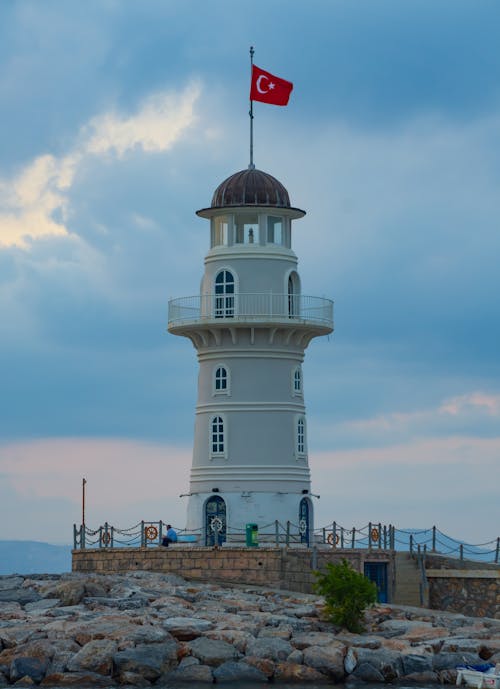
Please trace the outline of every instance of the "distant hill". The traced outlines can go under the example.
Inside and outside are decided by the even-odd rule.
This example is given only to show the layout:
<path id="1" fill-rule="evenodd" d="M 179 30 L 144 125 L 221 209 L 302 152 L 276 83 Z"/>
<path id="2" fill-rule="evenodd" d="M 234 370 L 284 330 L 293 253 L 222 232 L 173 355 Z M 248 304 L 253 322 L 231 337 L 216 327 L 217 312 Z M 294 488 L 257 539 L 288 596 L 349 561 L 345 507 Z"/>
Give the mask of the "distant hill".
<path id="1" fill-rule="evenodd" d="M 71 545 L 54 545 L 46 543 L 33 541 L 0 541 L 0 575 L 12 574 L 59 573 L 71 571 Z"/>

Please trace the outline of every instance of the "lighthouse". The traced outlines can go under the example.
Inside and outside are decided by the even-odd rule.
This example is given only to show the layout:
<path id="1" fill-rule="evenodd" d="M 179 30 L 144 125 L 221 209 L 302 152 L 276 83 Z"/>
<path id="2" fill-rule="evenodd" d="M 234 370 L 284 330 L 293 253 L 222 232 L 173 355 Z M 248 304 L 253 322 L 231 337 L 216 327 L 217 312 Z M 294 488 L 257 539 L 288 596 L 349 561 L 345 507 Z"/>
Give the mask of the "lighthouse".
<path id="1" fill-rule="evenodd" d="M 247 525 L 256 524 L 260 534 L 288 527 L 304 545 L 311 542 L 314 526 L 314 511 L 308 455 L 308 442 L 302 365 L 306 348 L 314 337 L 330 334 L 333 329 L 333 304 L 330 299 L 303 295 L 292 242 L 295 221 L 303 217 L 306 212 L 291 205 L 288 191 L 277 179 L 251 165 L 248 169 L 232 174 L 216 188 L 210 206 L 197 211 L 198 216 L 209 221 L 210 247 L 204 261 L 205 266 L 199 295 L 170 299 L 168 329 L 170 333 L 188 338 L 196 349 L 199 366 L 193 452 L 188 498 L 186 531 L 197 534 L 201 545 L 244 543 Z"/>

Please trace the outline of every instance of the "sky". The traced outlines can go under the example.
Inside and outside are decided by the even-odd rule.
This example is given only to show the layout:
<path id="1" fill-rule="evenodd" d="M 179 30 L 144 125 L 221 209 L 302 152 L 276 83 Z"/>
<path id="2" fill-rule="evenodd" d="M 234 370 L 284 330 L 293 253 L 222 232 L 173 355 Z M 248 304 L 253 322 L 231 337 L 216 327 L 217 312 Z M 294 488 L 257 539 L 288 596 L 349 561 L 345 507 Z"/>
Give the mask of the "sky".
<path id="1" fill-rule="evenodd" d="M 209 238 L 208 221 L 196 217 L 223 178 L 248 166 L 249 46 L 255 46 L 255 64 L 295 84 L 289 105 L 284 108 L 255 103 L 255 165 L 278 178 L 289 191 L 293 205 L 308 211 L 292 228 L 303 293 L 335 299 L 335 333 L 310 344 L 304 366 L 309 452 L 317 527 L 335 522 L 349 529 L 377 521 L 404 529 L 436 527 L 454 538 L 478 545 L 500 536 L 500 49 L 498 39 L 500 6 L 496 0 L 368 0 L 262 1 L 87 0 L 84 4 L 62 0 L 1 0 L 0 19 L 0 538 L 71 543 L 73 523 L 81 522 L 82 477 L 86 478 L 86 522 L 95 528 L 106 521 L 124 529 L 144 519 L 184 523 L 192 447 L 197 371 L 195 352 L 189 341 L 166 333 L 168 298 L 197 294 Z"/>

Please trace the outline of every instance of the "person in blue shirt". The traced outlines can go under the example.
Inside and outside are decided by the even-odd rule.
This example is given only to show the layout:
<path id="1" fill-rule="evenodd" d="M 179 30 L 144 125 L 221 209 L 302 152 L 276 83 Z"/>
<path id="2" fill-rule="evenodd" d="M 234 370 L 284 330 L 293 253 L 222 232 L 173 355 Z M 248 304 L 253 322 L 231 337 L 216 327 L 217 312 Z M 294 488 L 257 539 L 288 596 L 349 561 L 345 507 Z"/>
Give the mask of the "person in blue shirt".
<path id="1" fill-rule="evenodd" d="M 177 540 L 177 535 L 175 531 L 170 524 L 168 524 L 166 533 L 163 538 L 162 541 L 162 545 L 166 547 L 171 543 L 176 543 L 178 539 Z"/>

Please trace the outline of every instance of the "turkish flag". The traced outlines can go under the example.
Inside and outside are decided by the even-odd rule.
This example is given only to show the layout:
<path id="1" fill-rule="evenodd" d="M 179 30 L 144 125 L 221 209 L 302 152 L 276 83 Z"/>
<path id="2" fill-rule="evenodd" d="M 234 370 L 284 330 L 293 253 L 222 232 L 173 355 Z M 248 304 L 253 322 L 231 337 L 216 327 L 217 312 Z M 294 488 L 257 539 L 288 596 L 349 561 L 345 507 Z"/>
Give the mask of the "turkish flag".
<path id="1" fill-rule="evenodd" d="M 284 106 L 288 104 L 290 94 L 293 88 L 293 83 L 275 76 L 269 73 L 252 64 L 252 74 L 250 94 L 250 100 L 257 101 L 280 106 Z"/>

